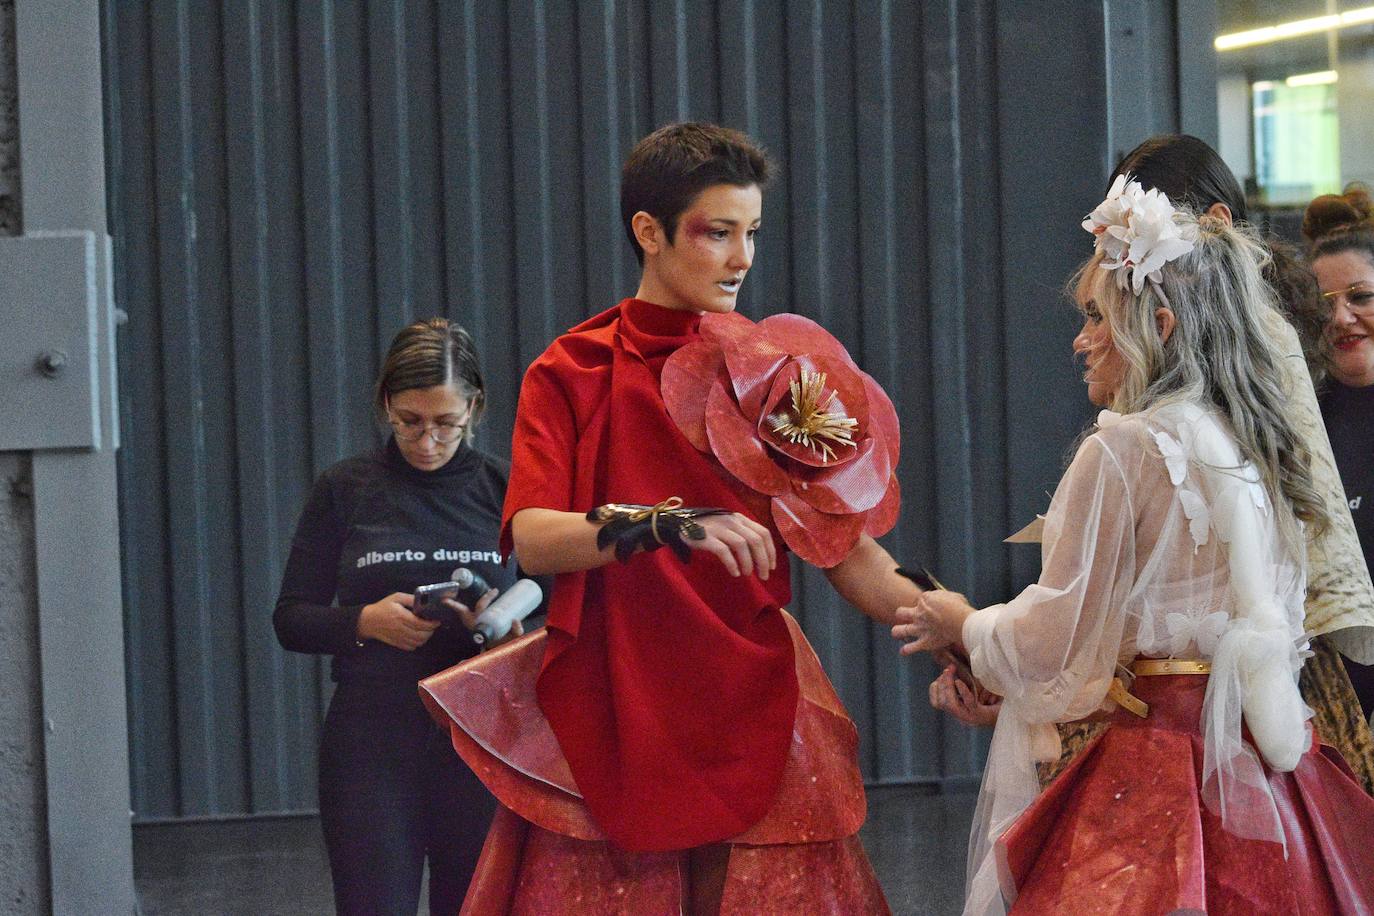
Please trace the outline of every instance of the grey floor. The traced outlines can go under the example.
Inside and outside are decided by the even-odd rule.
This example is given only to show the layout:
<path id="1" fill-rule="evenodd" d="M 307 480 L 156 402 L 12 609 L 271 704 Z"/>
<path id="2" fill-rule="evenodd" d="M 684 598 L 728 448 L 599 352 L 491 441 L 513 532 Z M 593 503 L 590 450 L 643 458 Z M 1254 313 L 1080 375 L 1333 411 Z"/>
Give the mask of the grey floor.
<path id="1" fill-rule="evenodd" d="M 141 825 L 134 830 L 135 878 L 144 916 L 180 914 L 222 914 L 228 916 L 313 916 L 333 913 L 327 865 L 317 819 L 303 817 L 208 823 Z M 900 916 L 935 916 L 960 912 L 964 850 L 975 798 L 972 793 L 931 794 L 912 787 L 870 788 L 868 821 L 860 833 L 894 913 Z"/>

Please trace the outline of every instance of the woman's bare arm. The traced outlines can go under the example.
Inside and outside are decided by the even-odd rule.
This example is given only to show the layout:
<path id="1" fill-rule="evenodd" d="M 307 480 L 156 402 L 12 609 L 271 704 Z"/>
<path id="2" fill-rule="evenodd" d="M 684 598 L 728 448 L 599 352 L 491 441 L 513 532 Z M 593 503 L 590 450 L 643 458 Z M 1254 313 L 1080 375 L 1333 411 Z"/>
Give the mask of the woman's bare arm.
<path id="1" fill-rule="evenodd" d="M 883 547 L 868 535 L 862 535 L 855 547 L 846 558 L 834 567 L 824 570 L 830 582 L 844 599 L 869 617 L 890 625 L 897 622 L 896 611 L 899 607 L 916 605 L 923 591 L 914 583 L 895 572 L 898 565 Z"/>

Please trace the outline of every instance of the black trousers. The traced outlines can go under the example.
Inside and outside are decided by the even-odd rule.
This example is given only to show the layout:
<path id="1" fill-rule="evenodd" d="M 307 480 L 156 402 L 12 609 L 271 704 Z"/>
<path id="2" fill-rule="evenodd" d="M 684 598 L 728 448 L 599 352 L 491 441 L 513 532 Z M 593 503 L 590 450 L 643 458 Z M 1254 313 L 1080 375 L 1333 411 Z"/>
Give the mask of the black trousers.
<path id="1" fill-rule="evenodd" d="M 337 912 L 351 916 L 413 916 L 417 912 L 424 861 L 430 862 L 429 908 L 432 915 L 458 913 L 494 812 L 494 799 L 452 749 L 448 736 L 435 725 L 424 708 L 413 685 L 386 686 L 340 682 L 331 701 L 324 726 L 320 752 L 319 793 L 323 832 L 329 857 Z"/>

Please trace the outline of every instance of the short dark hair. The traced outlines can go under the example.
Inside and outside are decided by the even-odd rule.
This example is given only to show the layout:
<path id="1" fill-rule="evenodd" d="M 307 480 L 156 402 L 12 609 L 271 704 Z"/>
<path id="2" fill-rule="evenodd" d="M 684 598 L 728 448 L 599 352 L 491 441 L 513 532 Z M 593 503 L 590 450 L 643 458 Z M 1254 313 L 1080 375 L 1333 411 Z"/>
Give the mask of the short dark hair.
<path id="1" fill-rule="evenodd" d="M 674 238 L 679 217 L 703 190 L 719 184 L 766 187 L 771 165 L 764 150 L 742 132 L 708 123 L 689 122 L 665 125 L 644 138 L 632 150 L 623 167 L 621 186 L 621 213 L 626 233 L 641 264 L 645 255 L 634 234 L 632 219 L 637 212 L 643 211 L 655 217 L 663 226 L 670 244 Z"/>
<path id="2" fill-rule="evenodd" d="M 1215 150 L 1204 141 L 1191 135 L 1173 134 L 1154 136 L 1141 143 L 1120 161 L 1108 182 L 1109 187 L 1120 174 L 1129 174 L 1147 189 L 1158 189 L 1168 196 L 1171 202 L 1184 205 L 1198 214 L 1204 214 L 1214 203 L 1223 203 L 1230 211 L 1235 222 L 1248 220 L 1248 214 L 1245 195 L 1234 174 Z"/>
<path id="3" fill-rule="evenodd" d="M 441 316 L 414 322 L 396 334 L 383 361 L 374 389 L 374 404 L 379 411 L 385 410 L 389 397 L 403 391 L 453 384 L 472 403 L 472 414 L 463 438 L 470 441 L 473 430 L 485 409 L 485 389 L 474 342 L 468 332 L 458 324 Z"/>

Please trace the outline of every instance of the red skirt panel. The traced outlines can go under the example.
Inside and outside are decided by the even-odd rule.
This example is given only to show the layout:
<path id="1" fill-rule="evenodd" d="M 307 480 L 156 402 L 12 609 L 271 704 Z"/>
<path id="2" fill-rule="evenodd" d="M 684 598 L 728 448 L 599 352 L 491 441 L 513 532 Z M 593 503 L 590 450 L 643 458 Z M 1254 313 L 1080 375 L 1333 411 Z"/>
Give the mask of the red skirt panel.
<path id="1" fill-rule="evenodd" d="M 499 806 L 461 912 L 465 916 L 544 916 L 575 913 L 602 916 L 678 916 L 685 911 L 685 889 L 689 882 L 686 852 L 632 853 L 619 850 L 608 842 L 579 840 L 541 828 Z M 730 844 L 720 913 L 729 916 L 794 916 L 855 916 L 890 912 L 857 834 L 840 840 L 812 843 L 763 845 Z"/>
<path id="2" fill-rule="evenodd" d="M 448 725 L 454 747 L 501 803 L 464 905 L 463 914 L 556 913 L 679 913 L 687 875 L 683 852 L 629 853 L 608 842 L 585 806 L 550 727 L 540 711 L 534 689 L 545 646 L 541 630 L 422 681 L 420 694 L 436 720 Z M 763 818 L 730 841 L 721 913 L 881 914 L 889 911 L 857 834 L 867 812 L 857 761 L 857 732 L 795 620 L 783 613 L 793 641 L 800 692 L 794 733 L 779 792 Z"/>
<path id="3" fill-rule="evenodd" d="M 1133 691 L 1151 707 L 1145 720 L 1119 710 L 1110 727 L 1047 788 L 996 844 L 1004 892 L 1014 900 L 1011 914 L 1073 913 L 1350 914 L 1374 913 L 1374 800 L 1364 793 L 1337 751 L 1315 741 L 1292 773 L 1269 772 L 1269 781 L 1286 835 L 1287 859 L 1281 844 L 1241 838 L 1226 831 L 1201 797 L 1203 754 L 1200 717 L 1207 677 L 1176 675 L 1137 678 Z"/>

